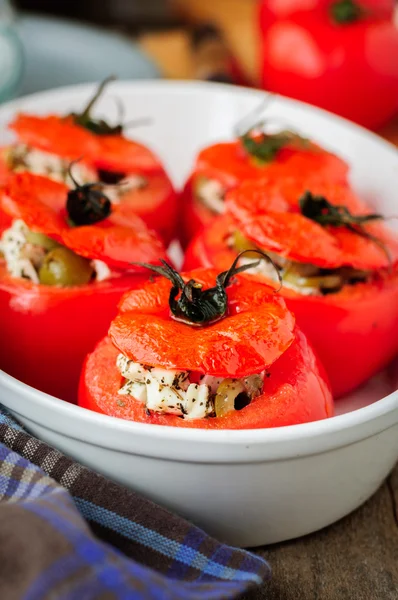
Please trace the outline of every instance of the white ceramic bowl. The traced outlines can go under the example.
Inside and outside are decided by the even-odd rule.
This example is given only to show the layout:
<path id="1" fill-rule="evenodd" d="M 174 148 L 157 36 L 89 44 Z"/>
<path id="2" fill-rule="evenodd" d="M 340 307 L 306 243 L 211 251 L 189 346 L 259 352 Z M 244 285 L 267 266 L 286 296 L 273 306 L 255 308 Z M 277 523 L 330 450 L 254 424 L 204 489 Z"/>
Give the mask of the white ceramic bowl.
<path id="1" fill-rule="evenodd" d="M 37 391 L 0 372 L 0 399 L 31 432 L 86 465 L 141 492 L 187 517 L 221 539 L 242 546 L 253 546 L 281 541 L 310 533 L 343 517 L 372 495 L 395 464 L 398 453 L 398 372 L 394 366 L 351 396 L 338 402 L 338 416 L 325 421 L 270 430 L 238 431 L 186 430 L 128 422 L 89 412 Z M 214 84 L 146 82 L 115 84 L 101 105 L 104 114 L 114 114 L 115 108 L 111 96 L 118 95 L 125 101 L 127 119 L 145 116 L 153 118 L 155 126 L 134 131 L 134 135 L 149 143 L 161 154 L 177 185 L 182 183 L 199 148 L 211 142 L 231 137 L 233 126 L 264 99 L 264 93 Z M 398 154 L 393 147 L 362 129 L 327 113 L 287 99 L 275 98 L 269 107 L 269 118 L 292 126 L 345 157 L 352 165 L 352 181 L 372 205 L 385 214 L 397 214 Z M 0 145 L 8 140 L 4 125 L 17 110 L 45 113 L 51 111 L 64 113 L 82 106 L 92 90 L 92 86 L 79 86 L 39 94 L 10 103 L 0 108 Z"/>

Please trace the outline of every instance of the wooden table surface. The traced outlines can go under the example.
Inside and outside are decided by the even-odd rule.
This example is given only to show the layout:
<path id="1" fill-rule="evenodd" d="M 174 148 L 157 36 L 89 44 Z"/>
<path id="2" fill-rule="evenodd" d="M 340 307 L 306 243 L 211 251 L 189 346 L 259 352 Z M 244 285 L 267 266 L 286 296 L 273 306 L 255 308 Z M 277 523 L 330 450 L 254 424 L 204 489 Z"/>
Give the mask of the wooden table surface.
<path id="1" fill-rule="evenodd" d="M 176 12 L 189 21 L 194 23 L 201 22 L 212 22 L 218 26 L 223 33 L 229 47 L 238 60 L 241 67 L 247 77 L 255 86 L 259 82 L 259 62 L 257 52 L 259 45 L 259 34 L 257 28 L 257 0 L 169 0 Z M 140 41 L 141 46 L 153 59 L 167 79 L 194 79 L 194 65 L 190 50 L 188 33 L 182 28 L 170 31 L 145 34 L 141 36 Z M 398 145 L 398 116 L 378 133 Z"/>

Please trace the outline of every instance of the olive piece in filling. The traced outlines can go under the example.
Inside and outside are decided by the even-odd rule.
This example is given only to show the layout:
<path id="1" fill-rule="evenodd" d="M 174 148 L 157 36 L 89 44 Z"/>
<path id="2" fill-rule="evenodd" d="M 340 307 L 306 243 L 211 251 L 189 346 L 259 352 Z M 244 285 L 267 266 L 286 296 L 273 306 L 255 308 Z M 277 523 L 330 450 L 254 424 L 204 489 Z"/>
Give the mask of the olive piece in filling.
<path id="1" fill-rule="evenodd" d="M 218 387 L 215 398 L 215 409 L 216 417 L 222 417 L 235 410 L 235 401 L 238 405 L 237 409 L 239 410 L 245 406 L 241 405 L 241 399 L 245 397 L 249 400 L 243 405 L 247 405 L 250 401 L 244 385 L 242 381 L 229 378 L 225 378 Z"/>
<path id="2" fill-rule="evenodd" d="M 33 245 L 38 246 L 48 251 L 52 250 L 57 247 L 60 247 L 60 244 L 51 238 L 41 233 L 34 232 L 30 230 L 26 232 L 26 241 Z"/>
<path id="3" fill-rule="evenodd" d="M 250 250 L 255 250 L 258 248 L 254 244 L 247 239 L 240 231 L 236 230 L 233 234 L 233 245 L 235 249 L 239 252 Z M 254 252 L 253 254 L 247 254 L 246 257 L 248 258 L 252 257 L 256 257 L 259 255 Z"/>
<path id="4" fill-rule="evenodd" d="M 303 294 L 307 295 L 318 294 L 325 295 L 339 292 L 346 285 L 352 285 L 369 280 L 372 276 L 371 272 L 356 269 L 349 267 L 341 267 L 334 269 L 325 269 L 306 263 L 301 263 L 290 261 L 273 253 L 269 253 L 273 260 L 278 266 L 282 277 L 283 285 L 287 288 L 298 290 Z M 258 248 L 239 231 L 234 231 L 231 236 L 230 240 L 230 244 L 233 249 L 239 252 L 243 250 L 255 250 Z M 247 271 L 251 273 L 263 274 L 270 277 L 270 271 L 262 264 L 259 268 Z"/>
<path id="5" fill-rule="evenodd" d="M 89 283 L 94 274 L 94 270 L 89 260 L 79 256 L 69 249 L 64 247 L 57 247 L 47 254 L 39 271 L 39 279 L 40 283 L 45 285 L 66 287 L 78 285 L 83 285 Z"/>

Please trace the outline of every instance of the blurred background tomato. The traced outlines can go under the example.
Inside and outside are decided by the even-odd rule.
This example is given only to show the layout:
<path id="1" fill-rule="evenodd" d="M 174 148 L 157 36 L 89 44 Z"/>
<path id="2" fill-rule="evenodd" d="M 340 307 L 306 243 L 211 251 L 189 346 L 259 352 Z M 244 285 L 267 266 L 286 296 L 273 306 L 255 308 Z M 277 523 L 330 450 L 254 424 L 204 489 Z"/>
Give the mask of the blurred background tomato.
<path id="1" fill-rule="evenodd" d="M 62 85 L 102 79 L 111 72 L 122 78 L 150 78 L 203 79 L 256 86 L 320 106 L 373 129 L 387 131 L 393 138 L 398 127 L 398 51 L 397 6 L 395 0 L 104 0 L 100 3 L 94 0 L 14 0 L 12 12 L 9 0 L 0 0 L 0 49 L 8 45 L 8 52 L 0 52 L 0 101 L 12 96 Z M 22 55 L 26 63 L 22 71 Z"/>

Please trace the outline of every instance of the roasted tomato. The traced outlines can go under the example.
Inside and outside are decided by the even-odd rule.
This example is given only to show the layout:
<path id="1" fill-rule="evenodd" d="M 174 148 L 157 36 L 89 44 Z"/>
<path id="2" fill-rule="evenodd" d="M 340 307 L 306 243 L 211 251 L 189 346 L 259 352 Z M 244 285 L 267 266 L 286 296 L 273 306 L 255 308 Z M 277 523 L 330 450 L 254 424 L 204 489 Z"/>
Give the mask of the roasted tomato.
<path id="1" fill-rule="evenodd" d="M 296 316 L 298 324 L 313 344 L 329 375 L 335 397 L 348 393 L 388 364 L 398 350 L 398 277 L 396 265 L 398 254 L 397 239 L 379 222 L 380 215 L 371 215 L 351 192 L 344 193 L 344 188 L 329 189 L 329 198 L 304 193 L 294 206 L 291 197 L 279 198 L 264 182 L 251 182 L 230 193 L 227 203 L 229 214 L 216 220 L 193 241 L 187 252 L 184 268 L 207 267 L 225 268 L 239 251 L 259 248 L 271 254 L 283 280 L 281 292 L 288 306 Z M 261 280 L 269 283 L 274 272 L 262 266 L 251 271 Z M 250 216 L 249 204 L 254 212 Z"/>
<path id="2" fill-rule="evenodd" d="M 112 193 L 112 198 L 128 211 L 135 210 L 148 226 L 158 232 L 167 245 L 175 236 L 177 213 L 177 195 L 159 159 L 145 146 L 124 136 L 123 125 L 112 126 L 102 120 L 93 119 L 91 111 L 103 88 L 103 83 L 95 96 L 81 114 L 74 113 L 66 116 L 50 115 L 43 117 L 24 114 L 20 114 L 11 125 L 18 138 L 18 142 L 9 148 L 2 149 L 2 157 L 0 171 L 0 184 L 6 172 L 16 172 L 27 171 L 70 184 L 69 167 L 71 161 L 80 161 L 73 169 L 78 171 L 75 176 L 82 184 L 98 180 L 107 184 L 118 184 Z"/>
<path id="3" fill-rule="evenodd" d="M 31 386 L 69 401 L 76 401 L 77 385 L 82 362 L 87 353 L 106 332 L 122 294 L 147 280 L 147 272 L 131 264 L 140 261 L 157 262 L 164 254 L 163 245 L 154 233 L 150 232 L 138 216 L 131 214 L 127 217 L 118 213 L 118 206 L 113 206 L 101 190 L 90 184 L 71 190 L 62 184 L 28 172 L 11 176 L 1 199 L 1 206 L 11 219 L 11 226 L 3 232 L 0 243 L 3 258 L 0 262 L 0 314 L 2 341 L 0 352 L 0 368 Z"/>
<path id="4" fill-rule="evenodd" d="M 237 141 L 215 144 L 199 152 L 194 170 L 187 182 L 182 195 L 182 215 L 183 221 L 181 229 L 183 246 L 216 216 L 224 212 L 224 201 L 226 193 L 244 181 L 267 176 L 271 181 L 297 174 L 308 185 L 312 182 L 322 182 L 326 180 L 344 184 L 347 179 L 348 167 L 344 161 L 333 154 L 297 134 L 287 131 L 274 134 L 260 133 L 256 128 L 244 134 Z"/>
<path id="5" fill-rule="evenodd" d="M 111 325 L 109 334 L 88 357 L 82 372 L 79 395 L 79 406 L 117 417 L 151 424 L 214 429 L 241 429 L 275 427 L 323 419 L 332 415 L 333 408 L 331 394 L 323 372 L 305 338 L 295 325 L 295 320 L 283 301 L 272 289 L 250 277 L 241 278 L 235 262 L 227 271 L 220 274 L 211 269 L 199 270 L 180 275 L 167 264 L 153 270 L 170 280 L 157 280 L 127 294 L 121 302 L 119 314 Z"/>

